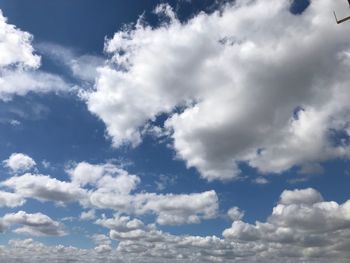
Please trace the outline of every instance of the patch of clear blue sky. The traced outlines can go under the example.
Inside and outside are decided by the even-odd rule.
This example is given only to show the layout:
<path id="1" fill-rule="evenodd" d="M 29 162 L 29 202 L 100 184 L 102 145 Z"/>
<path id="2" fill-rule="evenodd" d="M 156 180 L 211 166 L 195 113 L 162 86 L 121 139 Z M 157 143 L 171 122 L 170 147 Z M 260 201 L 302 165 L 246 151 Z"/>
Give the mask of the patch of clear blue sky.
<path id="1" fill-rule="evenodd" d="M 349 162 L 340 160 L 325 163 L 325 171 L 323 175 L 312 176 L 308 181 L 290 185 L 287 180 L 301 177 L 296 168 L 281 175 L 273 175 L 269 177 L 270 183 L 266 185 L 254 185 L 250 179 L 228 183 L 204 181 L 195 169 L 187 169 L 184 162 L 174 159 L 175 153 L 164 144 L 160 144 L 151 137 L 146 137 L 143 143 L 135 149 L 127 148 L 113 149 L 109 140 L 105 138 L 105 127 L 103 123 L 87 111 L 85 104 L 74 96 L 38 95 L 31 94 L 25 97 L 17 97 L 9 103 L 0 102 L 0 119 L 5 120 L 16 119 L 22 123 L 17 126 L 11 126 L 5 121 L 0 123 L 0 160 L 6 159 L 12 152 L 22 152 L 30 155 L 38 162 L 45 160 L 50 161 L 55 169 L 46 169 L 39 163 L 39 171 L 64 180 L 68 178 L 64 171 L 64 166 L 70 161 L 87 161 L 93 163 L 101 163 L 109 159 L 120 159 L 129 160 L 135 163 L 127 169 L 140 176 L 142 180 L 141 190 L 156 191 L 155 182 L 159 175 L 176 176 L 175 182 L 167 186 L 163 193 L 185 193 L 200 192 L 213 189 L 218 193 L 220 201 L 220 212 L 225 213 L 231 206 L 237 206 L 246 211 L 245 221 L 265 220 L 283 190 L 296 188 L 313 187 L 317 189 L 328 199 L 342 202 L 348 198 L 348 186 L 350 182 L 350 167 Z M 78 54 L 90 54 L 102 56 L 105 37 L 110 37 L 125 24 L 135 22 L 139 16 L 144 13 L 148 22 L 155 26 L 158 22 L 152 11 L 160 1 L 118 0 L 0 0 L 0 8 L 11 23 L 33 34 L 36 44 L 51 43 L 74 49 Z M 201 224 L 177 227 L 161 227 L 161 229 L 177 234 L 181 233 L 203 235 L 221 234 L 221 231 L 232 222 L 219 218 L 206 221 Z M 172 0 L 168 1 L 175 9 L 181 21 L 188 19 L 200 11 L 210 12 L 215 10 L 215 0 L 193 0 L 192 2 Z M 31 212 L 43 212 L 54 218 L 76 216 L 81 212 L 77 204 L 64 207 L 55 207 L 51 204 L 29 201 L 22 209 Z M 92 224 L 77 222 L 73 223 L 65 222 L 69 227 L 75 228 L 72 236 L 59 239 L 49 238 L 41 239 L 48 243 L 65 243 L 69 245 L 86 246 L 86 239 L 77 227 L 81 226 L 91 233 L 97 232 L 106 233 L 106 231 Z M 295 0 L 291 6 L 291 12 L 298 15 L 309 5 L 307 0 Z M 68 75 L 44 56 L 44 70 L 59 73 L 68 79 Z M 242 163 L 242 174 L 254 178 L 260 175 L 255 170 Z M 1 179 L 7 178 L 6 170 L 1 168 Z M 0 209 L 1 214 L 11 211 L 11 209 Z M 145 216 L 143 220 L 152 221 L 153 217 Z M 8 233 L 3 242 L 14 234 Z M 157 120 L 162 123 L 163 116 Z M 110 211 L 100 211 L 106 213 L 110 215 Z"/>

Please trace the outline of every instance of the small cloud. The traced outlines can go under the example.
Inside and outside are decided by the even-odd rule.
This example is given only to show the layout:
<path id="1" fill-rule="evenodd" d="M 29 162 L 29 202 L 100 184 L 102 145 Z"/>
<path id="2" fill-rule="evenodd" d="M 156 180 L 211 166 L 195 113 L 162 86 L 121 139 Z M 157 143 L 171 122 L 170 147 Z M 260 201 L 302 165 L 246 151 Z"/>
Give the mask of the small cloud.
<path id="1" fill-rule="evenodd" d="M 45 160 L 44 159 L 41 163 L 44 168 L 47 169 L 51 167 L 51 163 L 49 161 Z"/>
<path id="2" fill-rule="evenodd" d="M 76 218 L 72 216 L 68 217 L 65 217 L 60 220 L 63 221 L 72 222 L 76 220 Z"/>
<path id="3" fill-rule="evenodd" d="M 299 177 L 301 178 L 296 178 L 288 180 L 288 183 L 293 184 L 303 183 L 309 181 L 310 179 L 310 177 Z"/>
<path id="4" fill-rule="evenodd" d="M 13 120 L 15 119 L 9 121 L 10 125 L 15 127 L 16 126 L 22 125 L 21 124 L 21 122 L 17 120 Z"/>
<path id="5" fill-rule="evenodd" d="M 8 168 L 13 172 L 16 173 L 20 172 L 24 172 L 28 171 L 32 169 L 36 166 L 36 162 L 29 156 L 25 154 L 21 153 L 13 153 L 9 158 L 3 161 L 3 165 Z"/>
<path id="6" fill-rule="evenodd" d="M 178 176 L 173 176 L 169 175 L 169 176 L 164 175 L 160 175 L 157 181 L 155 181 L 156 188 L 158 191 L 162 191 L 166 189 L 166 187 L 170 185 L 174 185 L 176 183 L 177 177 Z"/>
<path id="7" fill-rule="evenodd" d="M 93 209 L 90 210 L 85 212 L 85 211 L 82 212 L 80 216 L 80 219 L 83 220 L 94 220 L 96 217 L 95 210 Z"/>
<path id="8" fill-rule="evenodd" d="M 245 213 L 246 212 L 242 211 L 237 207 L 233 207 L 228 210 L 227 214 L 230 218 L 231 219 L 234 221 L 238 221 L 242 219 L 244 217 Z"/>
<path id="9" fill-rule="evenodd" d="M 253 183 L 257 184 L 262 185 L 268 184 L 269 182 L 266 178 L 262 177 L 259 177 L 255 179 L 254 178 Z"/>

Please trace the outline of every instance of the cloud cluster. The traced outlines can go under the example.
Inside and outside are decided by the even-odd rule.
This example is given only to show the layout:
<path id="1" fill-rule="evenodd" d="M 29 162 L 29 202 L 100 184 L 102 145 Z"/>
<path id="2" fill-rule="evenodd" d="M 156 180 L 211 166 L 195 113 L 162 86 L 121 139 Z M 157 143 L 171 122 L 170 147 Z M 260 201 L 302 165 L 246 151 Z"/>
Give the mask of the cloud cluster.
<path id="1" fill-rule="evenodd" d="M 280 173 L 298 165 L 305 172 L 308 167 L 319 167 L 318 163 L 330 159 L 349 156 L 349 145 L 338 135 L 350 136 L 345 132 L 349 129 L 350 109 L 347 99 L 350 95 L 348 87 L 350 66 L 348 28 L 336 26 L 329 13 L 341 4 L 330 0 L 312 2 L 306 11 L 298 16 L 290 14 L 290 0 L 256 1 L 241 1 L 223 6 L 222 10 L 209 14 L 200 13 L 188 21 L 180 22 L 170 8 L 164 5 L 157 8 L 157 12 L 168 19 L 160 26 L 155 28 L 147 25 L 141 18 L 136 25 L 118 32 L 106 42 L 105 49 L 111 56 L 107 65 L 99 67 L 95 90 L 84 95 L 89 110 L 103 120 L 116 148 L 128 142 L 135 146 L 142 141 L 142 128 L 163 113 L 169 114 L 165 127 L 171 136 L 176 154 L 190 166 L 197 168 L 203 177 L 209 180 L 226 180 L 234 178 L 240 173 L 238 163 L 243 161 L 263 173 Z"/>
<path id="2" fill-rule="evenodd" d="M 144 192 L 136 192 L 141 181 L 139 177 L 131 174 L 117 166 L 111 163 L 101 164 L 96 165 L 85 162 L 81 162 L 66 170 L 70 177 L 70 181 L 62 181 L 47 175 L 27 173 L 20 175 L 13 176 L 4 181 L 0 182 L 0 186 L 7 189 L 11 189 L 12 192 L 0 191 L 0 206 L 16 207 L 23 205 L 27 198 L 38 200 L 42 202 L 54 202 L 63 205 L 74 202 L 80 203 L 83 208 L 89 208 L 93 210 L 81 213 L 81 220 L 93 220 L 96 212 L 92 209 L 110 209 L 120 213 L 124 213 L 138 215 L 151 214 L 155 215 L 158 223 L 165 225 L 175 225 L 199 223 L 203 219 L 207 219 L 216 218 L 218 211 L 219 203 L 217 195 L 215 191 L 208 191 L 200 193 L 182 194 L 160 194 Z"/>
<path id="3" fill-rule="evenodd" d="M 8 246 L 4 247 L 0 247 L 0 260 L 4 262 L 13 263 L 25 263 L 30 262 L 34 263 L 49 262 L 61 263 L 72 262 L 93 263 L 98 262 L 104 262 L 119 263 L 124 262 L 116 258 L 109 261 L 103 261 L 107 259 L 98 253 L 93 250 L 89 250 L 81 249 L 73 247 L 66 247 L 61 245 L 55 246 L 47 246 L 41 243 L 35 241 L 31 239 L 26 239 L 24 240 L 11 240 Z"/>
<path id="4" fill-rule="evenodd" d="M 241 243 L 250 243 L 257 247 L 264 246 L 276 254 L 287 255 L 290 257 L 323 259 L 321 258 L 339 258 L 340 263 L 342 258 L 350 258 L 348 237 L 350 237 L 350 201 L 347 201 L 343 204 L 323 201 L 322 195 L 313 189 L 304 189 L 291 191 L 287 190 L 282 193 L 279 203 L 275 206 L 271 215 L 266 222 L 258 222 L 255 224 L 249 224 L 239 220 L 233 222 L 232 226 L 224 231 L 223 235 L 226 239 Z"/>
<path id="5" fill-rule="evenodd" d="M 96 245 L 95 249 L 85 250 L 72 247 L 56 246 L 49 247 L 31 240 L 16 240 L 10 241 L 8 246 L 0 247 L 0 260 L 7 262 L 28 262 L 26 258 L 30 258 L 33 263 L 40 263 L 45 256 L 54 262 L 66 262 L 74 259 L 80 262 L 134 262 L 138 263 L 157 262 L 200 262 L 265 263 L 269 262 L 276 263 L 281 262 L 294 263 L 303 262 L 314 263 L 318 262 L 323 263 L 329 262 L 346 263 L 350 257 L 349 249 L 350 225 L 350 201 L 340 204 L 330 201 L 324 201 L 320 193 L 313 189 L 285 190 L 266 222 L 258 222 L 251 224 L 241 221 L 243 213 L 236 207 L 229 211 L 234 221 L 231 227 L 223 231 L 223 237 L 209 236 L 174 235 L 160 230 L 153 224 L 146 224 L 140 220 L 129 216 L 116 215 L 112 218 L 103 217 L 98 219 L 95 223 L 109 230 L 109 237 L 102 234 L 96 234 L 90 237 Z M 41 214 L 27 214 L 23 212 L 5 215 L 4 220 L 0 222 L 0 228 L 5 229 L 3 222 L 11 222 L 27 225 L 40 229 L 40 233 L 47 233 L 46 230 L 55 225 L 50 219 Z M 117 248 L 113 247 L 112 240 L 118 240 Z"/>
<path id="6" fill-rule="evenodd" d="M 89 191 L 89 198 L 90 206 L 103 209 L 112 209 L 116 211 L 124 213 L 141 215 L 149 213 L 154 213 L 157 217 L 158 224 L 171 225 L 182 224 L 199 223 L 201 219 L 206 219 L 213 218 L 217 215 L 218 205 L 218 198 L 214 190 L 201 193 L 187 194 L 159 194 L 142 192 L 138 193 L 135 192 L 141 181 L 138 176 L 129 174 L 128 172 L 112 164 L 93 165 L 85 162 L 81 162 L 67 172 L 71 175 L 72 184 L 83 186 L 88 185 L 93 189 Z"/>
<path id="7" fill-rule="evenodd" d="M 326 262 L 330 260 L 337 262 L 346 262 L 350 256 L 349 252 L 350 218 L 350 201 L 340 204 L 324 201 L 320 193 L 312 188 L 297 190 L 287 190 L 282 193 L 279 201 L 266 222 L 259 222 L 252 224 L 241 221 L 243 214 L 237 207 L 230 209 L 229 213 L 234 221 L 232 227 L 223 231 L 223 238 L 212 236 L 203 237 L 183 235 L 177 236 L 158 230 L 155 225 L 146 225 L 139 220 L 126 217 L 102 218 L 95 222 L 100 225 L 110 229 L 110 238 L 119 241 L 117 251 L 130 257 L 135 257 L 134 262 L 149 262 L 166 260 L 170 262 L 279 262 Z"/>
<path id="8" fill-rule="evenodd" d="M 143 193 L 127 196 L 103 193 L 93 193 L 91 196 L 91 203 L 97 207 L 107 209 L 112 209 L 130 214 L 143 215 L 143 214 L 152 213 L 157 216 L 157 223 L 164 225 L 175 225 L 200 223 L 201 219 L 209 219 L 217 217 L 218 207 L 218 198 L 215 191 L 207 191 L 207 192 L 188 194 L 167 194 Z"/>
<path id="9" fill-rule="evenodd" d="M 100 225 L 111 230 L 113 230 L 114 235 L 119 235 L 116 233 L 124 233 L 124 236 L 128 236 L 130 237 L 135 236 L 135 232 L 140 234 L 140 231 L 142 231 L 147 228 L 146 227 L 143 222 L 137 219 L 133 219 L 131 220 L 129 216 L 117 216 L 113 218 L 104 218 L 96 220 L 96 224 Z"/>
<path id="10" fill-rule="evenodd" d="M 110 238 L 108 236 L 101 234 L 96 234 L 92 236 L 92 239 L 96 245 L 97 246 L 93 249 L 98 253 L 101 254 L 110 253 L 112 250 L 112 245 L 111 247 L 112 242 Z"/>
<path id="11" fill-rule="evenodd" d="M 14 25 L 8 24 L 0 9 L 0 100 L 5 101 L 11 100 L 15 95 L 23 96 L 30 92 L 45 93 L 53 91 L 60 91 L 67 90 L 69 87 L 62 78 L 55 75 L 37 70 L 40 66 L 40 57 L 34 53 L 34 49 L 31 43 L 32 43 L 33 35 L 16 28 Z"/>

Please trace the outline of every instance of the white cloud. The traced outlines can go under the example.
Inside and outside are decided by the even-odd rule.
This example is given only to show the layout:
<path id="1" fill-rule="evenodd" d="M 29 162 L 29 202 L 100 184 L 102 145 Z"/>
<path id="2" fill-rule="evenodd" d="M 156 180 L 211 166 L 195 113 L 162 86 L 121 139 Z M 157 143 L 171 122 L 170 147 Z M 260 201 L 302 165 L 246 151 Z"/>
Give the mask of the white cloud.
<path id="1" fill-rule="evenodd" d="M 89 203 L 93 208 L 110 209 L 123 213 L 136 214 L 140 215 L 143 214 L 152 213 L 156 215 L 158 224 L 170 225 L 198 223 L 203 219 L 213 218 L 217 215 L 218 205 L 218 198 L 214 190 L 201 193 L 189 194 L 159 194 L 143 192 L 139 193 L 135 192 L 141 181 L 138 176 L 129 174 L 128 172 L 111 163 L 103 164 L 93 164 L 82 162 L 67 170 L 74 185 L 85 186 L 90 185 L 89 198 Z"/>
<path id="2" fill-rule="evenodd" d="M 0 183 L 1 186 L 11 189 L 15 193 L 3 193 L 4 203 L 8 206 L 16 206 L 21 204 L 25 198 L 35 199 L 41 201 L 51 201 L 62 205 L 71 202 L 79 202 L 84 208 L 97 209 L 110 209 L 122 213 L 138 215 L 151 214 L 155 215 L 158 223 L 164 225 L 175 225 L 199 223 L 204 219 L 211 219 L 217 217 L 218 207 L 218 198 L 215 191 L 208 191 L 200 193 L 182 194 L 163 194 L 149 193 L 144 191 L 135 192 L 141 181 L 138 176 L 129 174 L 128 172 L 111 163 L 93 165 L 85 162 L 82 162 L 67 170 L 72 181 L 67 182 L 52 178 L 46 175 L 26 173 L 20 176 L 14 176 Z M 81 219 L 88 220 L 94 218 L 94 210 L 81 213 Z"/>
<path id="3" fill-rule="evenodd" d="M 126 216 L 116 216 L 113 218 L 107 218 L 97 219 L 96 224 L 100 225 L 109 229 L 114 230 L 118 232 L 128 232 L 139 229 L 143 229 L 146 227 L 145 226 L 142 221 L 141 221 L 137 219 L 132 219 L 131 221 L 130 217 Z"/>
<path id="4" fill-rule="evenodd" d="M 30 239 L 23 240 L 11 240 L 5 250 L 1 250 L 0 256 L 0 260 L 4 262 L 10 263 L 27 262 L 35 263 L 46 262 L 55 262 L 59 263 L 68 262 L 73 262 L 75 261 L 85 263 L 107 262 L 116 263 L 123 263 L 125 262 L 121 259 L 111 257 L 108 261 L 98 253 L 93 250 L 80 249 L 75 247 L 59 245 L 55 246 L 48 246 Z"/>
<path id="5" fill-rule="evenodd" d="M 12 125 L 14 127 L 21 125 L 21 122 L 17 120 L 13 119 L 9 121 L 10 125 Z"/>
<path id="6" fill-rule="evenodd" d="M 284 204 L 282 205 L 297 204 L 312 204 L 323 201 L 323 198 L 319 192 L 314 189 L 310 188 L 306 189 L 299 190 L 297 189 L 292 191 L 290 190 L 285 190 L 281 195 L 281 197 L 279 203 Z"/>
<path id="7" fill-rule="evenodd" d="M 38 71 L 29 71 L 19 70 L 15 71 L 11 70 L 1 70 L 2 75 L 0 79 L 0 99 L 4 101 L 9 101 L 15 96 L 24 96 L 30 92 L 41 93 L 67 91 L 69 88 L 68 84 L 61 78 L 55 75 Z"/>
<path id="8" fill-rule="evenodd" d="M 0 52 L 0 66 L 2 67 L 7 66 L 13 64 L 20 64 L 24 67 L 38 68 L 40 64 L 40 57 L 34 54 L 34 50 L 31 44 L 32 39 L 32 35 L 26 32 L 24 32 L 16 28 L 15 26 L 7 24 L 6 18 L 5 18 L 0 9 L 0 37 L 1 41 Z"/>
<path id="9" fill-rule="evenodd" d="M 15 193 L 23 197 L 28 198 L 36 199 L 42 201 L 49 201 L 61 203 L 74 202 L 81 201 L 79 202 L 85 203 L 87 199 L 87 192 L 83 189 L 76 185 L 69 182 L 60 181 L 56 179 L 45 175 L 27 173 L 21 176 L 15 176 L 8 179 L 2 182 L 1 185 L 12 189 L 16 192 Z"/>
<path id="10" fill-rule="evenodd" d="M 112 250 L 111 243 L 112 243 L 110 238 L 108 236 L 101 234 L 96 234 L 92 236 L 92 239 L 97 246 L 94 249 L 97 253 L 101 254 L 110 253 Z"/>
<path id="11" fill-rule="evenodd" d="M 0 247 L 0 260 L 6 262 L 25 262 L 38 263 L 43 261 L 62 262 L 78 261 L 83 263 L 116 262 L 128 262 L 143 263 L 154 262 L 158 263 L 165 262 L 196 262 L 258 263 L 277 263 L 281 262 L 294 263 L 304 262 L 311 263 L 325 263 L 330 262 L 347 263 L 350 256 L 349 250 L 350 224 L 350 200 L 340 205 L 335 202 L 321 200 L 310 202 L 309 188 L 304 190 L 289 191 L 288 204 L 285 203 L 284 192 L 266 222 L 258 222 L 251 224 L 240 221 L 234 221 L 232 227 L 227 229 L 223 233 L 223 237 L 211 236 L 175 235 L 160 230 L 153 224 L 145 224 L 141 220 L 127 216 L 116 215 L 112 218 L 103 217 L 95 222 L 109 230 L 109 237 L 102 234 L 96 234 L 90 237 L 97 246 L 92 249 L 81 249 L 73 247 L 57 246 L 47 246 L 29 239 L 23 240 L 11 240 L 8 245 Z M 10 214 L 17 219 L 10 221 L 23 222 L 22 211 L 19 216 L 15 214 Z M 43 218 L 42 222 L 51 221 L 42 215 L 37 215 L 36 218 Z M 24 223 L 37 222 L 41 220 L 25 219 Z M 117 240 L 117 248 L 114 249 L 111 239 Z M 3 226 L 4 231 L 7 226 Z"/>
<path id="12" fill-rule="evenodd" d="M 223 232 L 223 236 L 226 238 L 230 239 L 230 238 L 239 240 L 243 242 L 248 241 L 255 241 L 259 239 L 260 238 L 260 234 L 258 230 L 251 225 L 243 222 L 241 221 L 234 221 L 231 227 L 232 228 L 227 229 Z"/>
<path id="13" fill-rule="evenodd" d="M 346 240 L 350 234 L 350 203 L 348 201 L 343 204 L 323 201 L 320 193 L 313 189 L 303 189 L 305 190 L 284 191 L 281 196 L 280 201 L 274 208 L 271 215 L 266 222 L 258 222 L 255 224 L 250 224 L 239 221 L 233 222 L 232 227 L 223 231 L 223 236 L 229 240 L 233 240 L 240 243 L 249 242 L 255 246 L 264 246 L 266 251 L 270 250 L 273 254 L 290 257 L 297 257 L 300 263 L 302 258 L 308 262 L 314 259 L 321 260 L 321 256 L 329 259 L 333 258 L 336 262 L 349 257 L 347 248 L 349 244 Z"/>
<path id="14" fill-rule="evenodd" d="M 350 96 L 348 87 L 349 77 L 349 29 L 338 26 L 330 20 L 329 11 L 341 4 L 330 0 L 312 1 L 310 6 L 302 15 L 294 16 L 289 11 L 290 0 L 278 0 L 268 1 L 259 0 L 251 2 L 237 1 L 209 15 L 201 13 L 184 23 L 180 22 L 168 7 L 164 10 L 170 22 L 157 28 L 146 26 L 142 20 L 134 28 L 118 32 L 106 42 L 105 49 L 112 57 L 105 66 L 98 68 L 99 74 L 94 91 L 86 93 L 84 97 L 90 110 L 105 122 L 107 131 L 116 147 L 129 142 L 135 146 L 141 142 L 141 129 L 163 112 L 171 115 L 166 122 L 166 128 L 171 131 L 177 156 L 186 161 L 188 167 L 196 167 L 203 177 L 209 180 L 219 179 L 226 180 L 237 177 L 240 172 L 237 163 L 243 161 L 263 173 L 280 173 L 298 165 L 305 171 L 305 167 L 330 159 L 349 156 L 349 145 L 334 143 L 330 137 L 330 130 L 341 131 L 348 128 L 350 109 L 346 98 Z M 179 107 L 185 110 L 173 114 Z"/>
<path id="15" fill-rule="evenodd" d="M 234 221 L 238 221 L 242 219 L 244 216 L 245 212 L 240 210 L 238 207 L 233 207 L 229 209 L 227 213 L 230 218 Z"/>
<path id="16" fill-rule="evenodd" d="M 258 177 L 252 181 L 257 184 L 264 185 L 269 183 L 268 179 L 267 179 L 264 177 Z"/>
<path id="17" fill-rule="evenodd" d="M 82 186 L 85 186 L 89 184 L 93 185 L 103 176 L 105 168 L 104 166 L 94 165 L 90 164 L 86 162 L 81 162 L 76 165 L 75 166 L 68 169 L 67 168 L 67 172 L 70 176 L 72 182 Z"/>
<path id="18" fill-rule="evenodd" d="M 146 225 L 137 219 L 126 217 L 105 218 L 98 220 L 99 224 L 110 229 L 110 237 L 119 241 L 117 251 L 122 254 L 127 254 L 130 260 L 134 255 L 138 255 L 132 262 L 138 262 L 137 258 L 142 262 L 151 262 L 155 260 L 171 262 L 178 260 L 182 262 L 230 262 L 238 263 L 259 262 L 286 262 L 290 263 L 303 262 L 326 262 L 330 261 L 345 262 L 350 256 L 348 248 L 349 244 L 348 240 L 350 233 L 349 201 L 340 205 L 334 202 L 326 202 L 321 200 L 311 203 L 309 195 L 305 194 L 303 189 L 296 191 L 290 191 L 290 195 L 294 195 L 294 198 L 289 198 L 290 204 L 282 204 L 285 194 L 281 194 L 281 201 L 277 204 L 267 222 L 258 222 L 251 224 L 240 221 L 242 214 L 237 213 L 238 208 L 233 209 L 234 214 L 232 227 L 223 232 L 224 238 L 205 236 L 205 237 L 182 235 L 173 235 L 159 230 L 153 225 Z M 304 191 L 309 192 L 310 188 Z M 316 190 L 312 190 L 320 195 Z"/>
<path id="19" fill-rule="evenodd" d="M 157 221 L 159 224 L 170 225 L 187 224 L 200 223 L 201 219 L 209 219 L 217 217 L 218 203 L 218 198 L 215 191 L 207 191 L 207 192 L 177 195 L 170 194 L 164 195 L 155 195 L 145 199 L 144 207 L 141 208 L 141 211 L 152 211 L 157 214 Z"/>
<path id="20" fill-rule="evenodd" d="M 36 166 L 36 162 L 29 156 L 25 154 L 21 153 L 13 153 L 9 158 L 3 161 L 4 166 L 8 168 L 13 172 L 16 173 L 21 172 L 25 172 L 30 170 Z"/>
<path id="21" fill-rule="evenodd" d="M 62 224 L 58 222 L 53 220 L 49 217 L 41 213 L 29 214 L 23 211 L 20 211 L 16 213 L 6 214 L 0 219 L 3 225 L 7 228 L 11 227 L 13 225 L 21 225 L 13 231 L 19 234 L 23 234 L 35 236 L 60 236 L 67 235 L 63 228 Z"/>
<path id="22" fill-rule="evenodd" d="M 16 207 L 21 206 L 25 203 L 25 199 L 20 195 L 16 193 L 15 193 L 0 191 L 0 207 L 9 207 L 13 208 Z"/>
<path id="23" fill-rule="evenodd" d="M 139 177 L 133 175 L 129 175 L 128 172 L 120 168 L 113 164 L 108 163 L 106 164 L 95 165 L 85 162 L 79 162 L 76 166 L 72 168 L 67 170 L 68 174 L 70 175 L 72 182 L 81 186 L 87 186 L 85 185 L 95 186 L 98 192 L 114 192 L 118 194 L 129 194 L 138 185 L 140 181 Z"/>
<path id="24" fill-rule="evenodd" d="M 106 174 L 97 182 L 96 187 L 97 188 L 96 193 L 107 193 L 111 194 L 112 193 L 122 195 L 128 195 L 131 191 L 135 189 L 140 182 L 140 178 L 137 176 L 128 174 L 125 170 L 117 169 L 116 174 Z"/>
<path id="25" fill-rule="evenodd" d="M 55 91 L 55 92 L 67 90 L 69 89 L 68 84 L 61 78 L 55 75 L 37 70 L 40 66 L 40 56 L 36 55 L 32 43 L 33 36 L 27 32 L 22 31 L 13 25 L 8 24 L 0 9 L 0 100 L 6 101 L 11 100 L 15 95 L 23 96 L 30 92 L 45 93 Z"/>
<path id="26" fill-rule="evenodd" d="M 92 220 L 96 218 L 95 210 L 93 209 L 90 210 L 81 212 L 80 219 L 83 220 Z"/>
<path id="27" fill-rule="evenodd" d="M 143 214 L 152 213 L 156 215 L 157 219 L 157 223 L 164 225 L 175 225 L 199 223 L 203 219 L 209 219 L 217 217 L 218 203 L 218 198 L 215 191 L 209 191 L 200 193 L 176 195 L 174 194 L 159 195 L 152 193 L 142 193 L 131 195 L 115 195 L 114 193 L 102 192 L 97 191 L 91 194 L 90 201 L 96 207 L 104 209 L 113 209 L 124 213 L 141 215 Z"/>

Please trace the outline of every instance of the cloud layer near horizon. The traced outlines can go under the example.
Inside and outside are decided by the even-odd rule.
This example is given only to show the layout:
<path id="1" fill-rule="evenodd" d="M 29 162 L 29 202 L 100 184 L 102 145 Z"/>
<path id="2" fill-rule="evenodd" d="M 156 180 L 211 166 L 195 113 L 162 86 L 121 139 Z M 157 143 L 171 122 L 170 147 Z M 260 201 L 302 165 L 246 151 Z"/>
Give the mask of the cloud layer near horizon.
<path id="1" fill-rule="evenodd" d="M 31 258 L 31 262 L 36 263 L 42 262 L 43 258 L 49 259 L 55 262 L 65 262 L 71 260 L 79 262 L 198 262 L 229 262 L 236 263 L 259 262 L 286 262 L 290 263 L 305 262 L 329 262 L 346 263 L 349 257 L 350 217 L 350 199 L 343 204 L 325 201 L 320 193 L 311 188 L 306 189 L 287 190 L 282 193 L 279 201 L 266 221 L 253 224 L 243 222 L 243 214 L 233 217 L 234 222 L 231 227 L 223 231 L 223 237 L 209 236 L 173 235 L 157 229 L 155 224 L 145 224 L 141 220 L 127 216 L 116 215 L 112 218 L 104 217 L 96 220 L 95 223 L 109 230 L 109 236 L 98 234 L 91 236 L 96 245 L 95 249 L 86 250 L 72 247 L 56 246 L 47 246 L 29 239 L 23 240 L 11 240 L 8 246 L 0 247 L 0 259 L 9 262 L 27 262 L 25 258 Z M 15 214 L 7 214 L 0 220 L 0 227 L 15 223 L 25 225 L 15 231 L 32 235 L 61 235 L 66 234 L 59 223 L 42 214 L 28 214 L 22 211 Z M 115 249 L 112 244 L 112 240 L 117 240 L 118 244 Z M 232 210 L 228 213 L 232 216 Z"/>
<path id="2" fill-rule="evenodd" d="M 210 236 L 175 235 L 159 229 L 159 225 L 177 225 L 192 224 L 219 216 L 219 200 L 215 191 L 191 194 L 160 194 L 143 192 L 139 190 L 140 178 L 111 163 L 94 165 L 86 162 L 76 163 L 65 169 L 69 176 L 70 181 L 61 181 L 46 175 L 34 174 L 13 175 L 1 183 L 0 206 L 20 207 L 29 199 L 65 205 L 75 202 L 80 203 L 83 212 L 80 218 L 70 218 L 74 221 L 86 220 L 108 230 L 108 235 L 95 234 L 90 237 L 95 243 L 95 248 L 89 250 L 71 247 L 57 246 L 48 246 L 30 239 L 22 240 L 11 240 L 8 245 L 0 247 L 0 259 L 9 262 L 26 262 L 26 258 L 31 258 L 33 263 L 41 262 L 44 257 L 57 262 L 72 260 L 83 262 L 163 262 L 229 262 L 237 263 L 254 262 L 324 262 L 330 260 L 341 263 L 349 259 L 350 217 L 350 200 L 340 204 L 333 201 L 325 201 L 321 193 L 312 188 L 283 191 L 271 214 L 265 222 L 248 223 L 244 222 L 245 212 L 234 206 L 227 211 L 227 218 L 233 221 L 231 227 L 223 230 L 222 235 Z M 69 235 L 70 231 L 61 222 L 64 218 L 53 219 L 42 213 L 28 213 L 23 210 L 13 213 L 8 213 L 0 217 L 0 233 L 10 231 L 20 235 L 33 236 L 60 236 Z M 140 219 L 147 214 L 154 214 L 155 223 L 145 223 Z M 96 210 L 114 211 L 114 217 L 108 217 L 104 214 L 97 216 Z M 27 160 L 35 161 L 29 156 L 17 153 L 16 156 L 25 156 Z M 113 239 L 118 242 L 116 247 L 112 243 Z"/>

